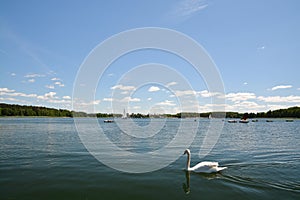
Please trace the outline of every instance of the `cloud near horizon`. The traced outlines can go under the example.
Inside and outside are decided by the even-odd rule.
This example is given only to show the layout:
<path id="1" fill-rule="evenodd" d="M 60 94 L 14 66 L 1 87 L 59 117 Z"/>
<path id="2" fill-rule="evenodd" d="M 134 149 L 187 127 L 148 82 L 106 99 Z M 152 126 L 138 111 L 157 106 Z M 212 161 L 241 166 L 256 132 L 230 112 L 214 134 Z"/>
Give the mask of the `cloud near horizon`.
<path id="1" fill-rule="evenodd" d="M 113 90 L 117 89 L 122 90 L 130 90 L 128 91 L 132 90 L 135 90 L 135 87 L 133 86 L 125 86 L 121 84 L 117 85 L 116 85 L 110 88 Z"/>
<path id="2" fill-rule="evenodd" d="M 292 88 L 292 85 L 277 85 L 279 86 L 275 86 L 271 88 L 272 91 L 280 89 L 285 89 Z"/>
<path id="3" fill-rule="evenodd" d="M 167 100 L 165 100 L 165 101 L 157 103 L 156 105 L 163 106 L 175 106 L 176 105 L 173 101 Z"/>
<path id="4" fill-rule="evenodd" d="M 292 95 L 288 96 L 284 96 L 286 97 L 278 96 L 271 96 L 267 97 L 259 96 L 257 99 L 261 101 L 263 101 L 269 103 L 287 103 L 285 102 L 292 103 L 299 103 L 300 105 L 300 96 L 297 96 Z"/>
<path id="5" fill-rule="evenodd" d="M 148 90 L 150 92 L 155 92 L 160 90 L 160 88 L 155 86 L 151 86 Z"/>
<path id="6" fill-rule="evenodd" d="M 197 102 L 186 103 L 192 99 L 189 98 L 185 98 L 185 105 L 191 105 L 190 109 L 187 107 L 181 108 L 180 105 L 169 99 L 167 99 L 156 101 L 149 97 L 133 97 L 127 96 L 119 99 L 107 98 L 103 98 L 102 101 L 98 100 L 87 102 L 76 98 L 73 103 L 81 107 L 83 112 L 86 106 L 88 110 L 89 106 L 96 105 L 100 105 L 100 102 L 112 102 L 112 101 L 123 104 L 123 103 L 130 102 L 135 106 L 140 106 L 141 110 L 137 112 L 143 112 L 143 103 L 151 101 L 154 105 L 164 107 L 168 110 L 171 105 L 173 110 L 180 110 L 188 112 L 196 108 L 199 108 L 199 112 L 207 112 L 214 111 L 222 106 L 226 106 L 226 111 L 245 112 L 266 112 L 267 110 L 284 108 L 296 106 L 300 106 L 300 96 L 293 95 L 285 96 L 258 96 L 254 93 L 248 92 L 233 92 L 225 95 L 227 102 L 225 105 L 212 105 L 207 98 L 213 96 L 206 90 L 204 90 L 199 92 L 191 90 L 185 91 L 175 91 L 176 96 L 180 96 L 184 95 L 188 97 L 191 95 L 196 95 L 200 98 Z M 46 93 L 40 94 L 27 93 L 19 92 L 13 89 L 4 87 L 0 89 L 0 101 L 4 103 L 16 104 L 20 103 L 28 105 L 42 105 L 48 107 L 53 107 L 71 109 L 72 98 L 68 95 L 59 96 L 56 92 L 52 91 Z M 134 87 L 118 86 L 118 88 L 131 89 Z M 99 108 L 99 113 L 107 108 Z M 137 102 L 140 105 L 136 105 Z"/>
<path id="7" fill-rule="evenodd" d="M 31 73 L 27 74 L 23 77 L 28 78 L 34 78 L 41 77 L 45 77 L 45 75 L 43 74 L 38 74 Z"/>

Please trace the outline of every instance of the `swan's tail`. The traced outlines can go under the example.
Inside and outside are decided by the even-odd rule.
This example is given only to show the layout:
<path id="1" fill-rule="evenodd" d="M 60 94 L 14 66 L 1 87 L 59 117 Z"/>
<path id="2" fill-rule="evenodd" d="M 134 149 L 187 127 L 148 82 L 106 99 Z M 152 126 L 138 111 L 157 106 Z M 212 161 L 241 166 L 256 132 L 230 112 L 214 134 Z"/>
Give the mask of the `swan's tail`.
<path id="1" fill-rule="evenodd" d="M 226 167 L 217 167 L 216 170 L 218 172 L 223 170 L 228 168 Z"/>

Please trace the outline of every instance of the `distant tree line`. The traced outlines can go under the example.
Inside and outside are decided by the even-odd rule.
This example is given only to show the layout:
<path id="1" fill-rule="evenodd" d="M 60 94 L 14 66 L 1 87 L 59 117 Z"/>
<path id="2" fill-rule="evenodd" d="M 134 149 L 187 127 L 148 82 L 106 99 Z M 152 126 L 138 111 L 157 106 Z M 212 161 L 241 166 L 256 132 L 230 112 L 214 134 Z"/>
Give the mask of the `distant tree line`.
<path id="1" fill-rule="evenodd" d="M 94 116 L 101 118 L 109 117 L 113 117 L 116 115 L 104 113 L 90 114 L 88 114 L 84 112 L 79 112 L 71 111 L 64 109 L 59 109 L 43 107 L 35 106 L 15 105 L 10 104 L 0 103 L 0 116 L 4 117 L 5 116 L 25 116 L 23 117 L 31 116 L 35 116 L 40 117 L 38 116 L 47 117 L 96 117 Z M 122 116 L 117 114 L 117 117 Z"/>
<path id="2" fill-rule="evenodd" d="M 209 118 L 207 117 L 211 116 L 214 118 L 223 118 L 224 116 L 227 118 L 245 118 L 243 117 L 250 118 L 300 118 L 300 107 L 289 107 L 291 108 L 284 109 L 280 109 L 272 111 L 270 110 L 266 112 L 252 113 L 247 113 L 229 112 L 223 113 L 225 112 L 217 112 L 197 113 L 178 113 L 173 115 L 169 114 L 166 116 L 169 117 L 183 118 L 194 117 L 199 117 Z"/>
<path id="3" fill-rule="evenodd" d="M 247 118 L 300 118 L 300 107 L 289 107 L 291 108 L 284 109 L 280 109 L 272 111 L 270 110 L 266 112 L 250 113 L 246 113 L 228 112 L 226 113 L 226 117 L 229 118 L 242 118 L 243 116 L 247 116 Z"/>
<path id="4" fill-rule="evenodd" d="M 143 114 L 139 113 L 135 114 L 135 113 L 128 114 L 128 117 L 133 118 L 163 118 L 167 117 L 171 118 L 190 118 L 207 117 L 211 116 L 217 118 L 226 116 L 226 118 L 241 118 L 245 117 L 250 118 L 300 118 L 300 107 L 291 107 L 291 108 L 275 110 L 273 111 L 269 110 L 268 112 L 250 113 L 226 112 L 227 113 L 221 112 L 211 112 L 203 113 L 183 112 L 175 114 Z M 58 117 L 93 117 L 104 118 L 121 117 L 123 114 L 102 113 L 90 114 L 83 112 L 79 112 L 71 111 L 64 109 L 59 109 L 34 106 L 14 105 L 10 104 L 0 103 L 0 116 L 35 116 Z"/>
<path id="5" fill-rule="evenodd" d="M 255 117 L 258 118 L 300 118 L 300 107 L 292 107 L 285 109 L 281 109 L 272 111 L 270 110 L 267 112 L 265 112 L 257 113 Z M 250 112 L 249 116 L 251 114 Z"/>
<path id="6" fill-rule="evenodd" d="M 134 114 L 136 113 L 132 113 L 128 116 L 131 118 L 149 118 L 149 114 L 146 115 L 139 113 Z"/>
<path id="7" fill-rule="evenodd" d="M 72 117 L 72 112 L 67 110 L 61 109 L 47 108 L 45 107 L 31 106 L 15 105 L 0 103 L 0 116 L 39 116 L 58 117 Z"/>

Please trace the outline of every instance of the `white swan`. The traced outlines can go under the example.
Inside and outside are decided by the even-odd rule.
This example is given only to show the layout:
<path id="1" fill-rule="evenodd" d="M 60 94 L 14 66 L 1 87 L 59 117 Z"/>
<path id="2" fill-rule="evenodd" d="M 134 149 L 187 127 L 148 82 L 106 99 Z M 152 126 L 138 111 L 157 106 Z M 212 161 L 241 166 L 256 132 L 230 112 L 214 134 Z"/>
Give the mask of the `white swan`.
<path id="1" fill-rule="evenodd" d="M 199 173 L 213 173 L 218 172 L 227 168 L 228 167 L 219 167 L 218 164 L 219 166 L 218 162 L 206 162 L 208 161 L 198 163 L 198 164 L 193 167 L 190 167 L 191 154 L 189 149 L 186 149 L 184 152 L 184 154 L 187 154 L 187 158 L 186 169 L 188 171 L 193 171 Z"/>

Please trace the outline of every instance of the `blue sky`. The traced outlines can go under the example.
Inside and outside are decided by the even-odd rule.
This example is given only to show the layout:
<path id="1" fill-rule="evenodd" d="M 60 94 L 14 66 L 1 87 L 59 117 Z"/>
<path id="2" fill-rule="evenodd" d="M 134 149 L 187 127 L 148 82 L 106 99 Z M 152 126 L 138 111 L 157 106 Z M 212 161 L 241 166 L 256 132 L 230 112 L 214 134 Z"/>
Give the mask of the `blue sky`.
<path id="1" fill-rule="evenodd" d="M 248 0 L 242 1 L 224 0 L 138 1 L 79 1 L 42 1 L 30 0 L 26 1 L 2 0 L 0 6 L 0 102 L 29 105 L 38 105 L 50 107 L 72 109 L 72 99 L 73 85 L 79 69 L 84 60 L 97 45 L 113 35 L 130 29 L 148 27 L 158 27 L 176 30 L 183 33 L 192 38 L 204 47 L 216 65 L 221 75 L 225 87 L 226 111 L 253 112 L 265 111 L 294 106 L 300 106 L 300 84 L 299 80 L 300 68 L 300 60 L 299 56 L 300 48 L 300 2 L 296 0 L 281 1 L 277 0 Z M 116 61 L 108 68 L 100 82 L 93 101 L 82 102 L 81 110 L 90 112 L 86 105 L 93 105 L 96 112 L 112 112 L 112 105 L 121 105 L 113 111 L 121 113 L 125 106 L 129 112 L 156 113 L 160 112 L 175 113 L 179 111 L 194 111 L 195 104 L 201 112 L 212 111 L 211 96 L 215 95 L 206 86 L 202 77 L 196 75 L 191 66 L 173 55 L 159 51 L 147 50 L 126 55 Z M 175 89 L 171 91 L 166 85 L 150 84 L 139 87 L 132 85 L 121 84 L 120 80 L 133 68 L 144 63 L 161 63 L 173 68 L 186 78 L 192 86 L 193 90 L 183 90 Z M 177 96 L 187 96 L 192 93 L 196 96 L 197 101 L 190 101 L 193 106 L 180 107 Z M 118 98 L 112 97 L 115 91 L 123 95 Z M 174 81 L 169 81 L 169 86 L 179 84 Z M 129 106 L 121 104 L 126 101 Z"/>

